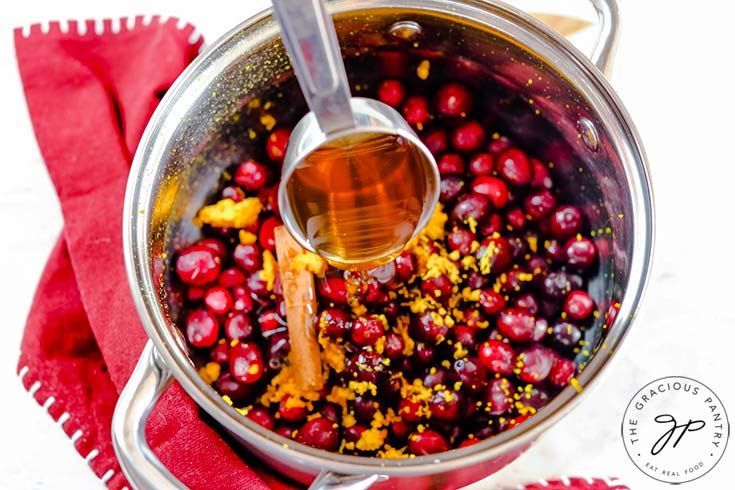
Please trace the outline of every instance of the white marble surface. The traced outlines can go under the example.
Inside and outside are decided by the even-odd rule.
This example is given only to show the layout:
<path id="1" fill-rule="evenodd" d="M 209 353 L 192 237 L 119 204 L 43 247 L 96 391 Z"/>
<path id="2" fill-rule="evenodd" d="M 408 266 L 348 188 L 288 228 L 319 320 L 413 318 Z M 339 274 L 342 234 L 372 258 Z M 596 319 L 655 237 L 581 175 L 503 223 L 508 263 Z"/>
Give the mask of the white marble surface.
<path id="1" fill-rule="evenodd" d="M 638 126 L 649 156 L 657 203 L 657 244 L 652 279 L 633 331 L 604 380 L 572 414 L 548 432 L 534 448 L 507 469 L 472 488 L 500 488 L 500 482 L 511 483 L 563 474 L 623 477 L 634 489 L 660 489 L 669 488 L 642 475 L 627 458 L 619 434 L 621 417 L 628 400 L 644 383 L 662 376 L 677 374 L 693 377 L 709 385 L 735 417 L 735 387 L 732 362 L 735 339 L 735 313 L 731 308 L 734 290 L 735 262 L 730 256 L 735 239 L 733 190 L 735 171 L 732 146 L 735 100 L 731 94 L 731 48 L 735 42 L 731 19 L 735 16 L 735 7 L 729 3 L 707 0 L 692 3 L 622 0 L 624 27 L 612 82 Z M 253 0 L 225 5 L 163 0 L 153 3 L 142 0 L 99 2 L 77 0 L 4 3 L 0 8 L 0 139 L 4 177 L 0 181 L 0 222 L 3 226 L 0 260 L 0 301 L 2 316 L 0 351 L 0 392 L 4 393 L 0 424 L 0 489 L 103 489 L 62 432 L 21 387 L 14 373 L 23 325 L 36 283 L 62 223 L 59 208 L 32 133 L 15 64 L 11 28 L 43 20 L 97 18 L 159 13 L 178 16 L 194 23 L 209 41 L 267 4 L 267 0 Z M 720 464 L 707 476 L 683 487 L 692 490 L 733 488 L 730 471 L 735 463 L 735 448 L 729 448 Z M 584 7 L 582 0 L 559 0 L 561 12 L 572 12 Z M 524 1 L 520 5 L 550 12 L 554 2 Z M 582 34 L 577 40 L 583 46 L 590 38 Z"/>

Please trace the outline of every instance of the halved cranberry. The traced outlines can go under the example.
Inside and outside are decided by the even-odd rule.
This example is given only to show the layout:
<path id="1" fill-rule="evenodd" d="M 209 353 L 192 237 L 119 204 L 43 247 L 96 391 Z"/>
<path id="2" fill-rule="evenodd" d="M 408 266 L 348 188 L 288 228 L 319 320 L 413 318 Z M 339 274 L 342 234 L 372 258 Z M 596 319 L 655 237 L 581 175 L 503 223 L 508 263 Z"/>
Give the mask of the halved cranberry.
<path id="1" fill-rule="evenodd" d="M 467 401 L 465 395 L 459 392 L 451 390 L 440 390 L 435 392 L 429 402 L 429 409 L 431 413 L 432 419 L 436 419 L 444 421 L 454 421 L 459 419 L 465 415 L 467 407 Z"/>
<path id="2" fill-rule="evenodd" d="M 475 178 L 472 182 L 471 186 L 473 192 L 487 196 L 491 201 L 495 209 L 501 209 L 507 204 L 509 197 L 508 189 L 504 181 L 489 175 L 483 175 Z"/>
<path id="3" fill-rule="evenodd" d="M 257 407 L 248 411 L 247 417 L 263 427 L 269 430 L 273 430 L 275 426 L 275 419 L 267 409 L 261 407 Z"/>
<path id="4" fill-rule="evenodd" d="M 521 150 L 516 148 L 511 148 L 500 154 L 496 161 L 496 166 L 499 173 L 504 180 L 513 185 L 519 186 L 529 184 L 532 179 L 532 172 L 529 160 L 525 153 Z"/>
<path id="5" fill-rule="evenodd" d="M 501 312 L 498 318 L 497 323 L 498 328 L 502 334 L 517 342 L 527 342 L 532 340 L 534 334 L 535 322 L 534 317 L 525 311 L 513 308 L 507 308 Z"/>
<path id="6" fill-rule="evenodd" d="M 446 153 L 437 162 L 438 169 L 441 175 L 456 174 L 463 174 L 465 170 L 464 162 L 459 154 L 451 153 Z"/>
<path id="7" fill-rule="evenodd" d="M 378 88 L 378 99 L 382 102 L 394 108 L 398 108 L 405 95 L 405 90 L 402 83 L 399 80 L 392 79 L 382 81 Z"/>
<path id="8" fill-rule="evenodd" d="M 330 451 L 335 451 L 339 445 L 339 433 L 334 422 L 323 417 L 319 417 L 307 421 L 299 430 L 296 439 L 297 442 L 319 449 Z"/>
<path id="9" fill-rule="evenodd" d="M 405 101 L 402 110 L 403 116 L 410 125 L 415 126 L 422 126 L 429 122 L 431 118 L 428 107 L 428 104 L 425 98 L 420 96 L 412 96 Z"/>
<path id="10" fill-rule="evenodd" d="M 437 110 L 441 115 L 455 117 L 463 117 L 467 115 L 472 108 L 473 102 L 473 98 L 471 93 L 464 85 L 454 82 L 443 84 L 436 93 L 435 101 Z"/>
<path id="11" fill-rule="evenodd" d="M 211 361 L 220 364 L 228 364 L 229 360 L 229 351 L 230 345 L 226 342 L 215 344 L 211 349 L 209 353 L 209 357 Z"/>
<path id="12" fill-rule="evenodd" d="M 442 303 L 448 300 L 452 295 L 453 285 L 449 278 L 443 274 L 438 275 L 440 276 L 428 278 L 423 280 L 421 288 L 423 294 L 430 297 L 435 300 Z"/>
<path id="13" fill-rule="evenodd" d="M 579 328 L 575 325 L 571 323 L 563 321 L 559 321 L 552 328 L 552 338 L 555 345 L 563 349 L 571 349 L 581 340 L 582 334 Z"/>
<path id="14" fill-rule="evenodd" d="M 526 212 L 532 220 L 537 221 L 541 220 L 550 214 L 556 205 L 556 200 L 549 190 L 545 189 L 542 189 L 527 196 L 524 201 L 524 208 Z"/>
<path id="15" fill-rule="evenodd" d="M 369 316 L 361 316 L 354 320 L 352 330 L 351 339 L 358 345 L 363 346 L 374 345 L 379 338 L 383 336 L 385 329 L 381 320 L 376 315 L 371 315 Z"/>
<path id="16" fill-rule="evenodd" d="M 422 141 L 435 158 L 447 151 L 448 147 L 447 135 L 445 131 L 441 129 L 434 129 L 427 132 L 422 135 Z"/>
<path id="17" fill-rule="evenodd" d="M 529 383 L 538 383 L 544 380 L 549 374 L 553 365 L 558 356 L 551 350 L 539 344 L 535 344 L 522 352 L 518 357 L 523 364 L 519 376 L 522 381 Z"/>
<path id="18" fill-rule="evenodd" d="M 248 191 L 257 192 L 265 186 L 267 178 L 267 173 L 265 167 L 253 160 L 247 160 L 239 165 L 233 177 L 234 182 Z"/>
<path id="19" fill-rule="evenodd" d="M 487 261 L 491 273 L 498 274 L 506 270 L 512 260 L 512 251 L 508 240 L 502 237 L 491 237 L 484 240 L 476 253 L 476 257 L 482 269 L 484 261 Z"/>
<path id="20" fill-rule="evenodd" d="M 225 288 L 231 288 L 238 285 L 245 283 L 245 275 L 239 269 L 234 267 L 230 267 L 221 271 L 217 281 L 219 285 Z"/>
<path id="21" fill-rule="evenodd" d="M 489 214 L 491 202 L 487 196 L 473 192 L 460 197 L 457 201 L 452 212 L 453 221 L 465 223 L 471 218 L 478 222 L 484 220 Z"/>
<path id="22" fill-rule="evenodd" d="M 233 251 L 233 259 L 236 264 L 246 272 L 253 272 L 262 269 L 262 252 L 259 246 L 255 244 L 238 244 Z"/>
<path id="23" fill-rule="evenodd" d="M 284 223 L 276 216 L 271 216 L 265 220 L 261 226 L 259 234 L 259 242 L 262 247 L 271 251 L 275 251 L 275 246 L 274 229 Z"/>
<path id="24" fill-rule="evenodd" d="M 232 288 L 233 304 L 233 310 L 237 312 L 248 313 L 252 312 L 254 308 L 253 302 L 249 292 L 246 287 L 242 286 L 236 286 Z"/>
<path id="25" fill-rule="evenodd" d="M 288 142 L 291 133 L 291 129 L 287 128 L 279 128 L 272 131 L 266 142 L 266 151 L 270 160 L 278 164 L 282 163 L 285 155 Z"/>
<path id="26" fill-rule="evenodd" d="M 390 359 L 398 359 L 402 358 L 404 354 L 403 352 L 405 348 L 405 342 L 401 336 L 392 332 L 386 333 L 386 338 L 384 350 L 384 354 Z"/>
<path id="27" fill-rule="evenodd" d="M 344 338 L 349 332 L 351 328 L 350 317 L 348 313 L 341 309 L 335 308 L 328 308 L 321 311 L 318 318 L 317 323 L 319 329 L 323 334 L 335 339 Z"/>
<path id="28" fill-rule="evenodd" d="M 469 171 L 472 175 L 479 176 L 488 175 L 492 173 L 494 166 L 494 160 L 491 154 L 485 153 L 477 153 L 469 162 Z"/>
<path id="29" fill-rule="evenodd" d="M 242 383 L 237 380 L 229 373 L 223 373 L 215 383 L 215 387 L 220 394 L 224 396 L 228 396 L 232 401 L 237 402 L 241 401 L 249 397 L 253 392 L 253 386 L 251 385 Z"/>
<path id="30" fill-rule="evenodd" d="M 469 153 L 477 151 L 483 144 L 485 136 L 484 130 L 480 124 L 475 121 L 470 121 L 454 129 L 451 138 L 453 147 L 459 151 Z"/>
<path id="31" fill-rule="evenodd" d="M 495 291 L 492 289 L 485 289 L 481 291 L 479 302 L 482 307 L 487 314 L 492 315 L 496 314 L 504 308 L 506 304 L 504 297 L 500 293 Z"/>
<path id="32" fill-rule="evenodd" d="M 245 194 L 242 189 L 234 185 L 230 185 L 223 188 L 221 194 L 221 199 L 230 199 L 235 202 L 240 202 L 245 198 Z"/>
<path id="33" fill-rule="evenodd" d="M 595 260 L 597 253 L 596 247 L 592 241 L 585 237 L 575 238 L 570 239 L 565 245 L 566 259 L 566 263 L 571 266 L 580 269 L 584 269 L 590 266 Z"/>
<path id="34" fill-rule="evenodd" d="M 227 313 L 232 308 L 233 300 L 229 291 L 221 286 L 209 288 L 204 296 L 204 302 L 209 309 L 216 314 L 221 315 Z"/>
<path id="35" fill-rule="evenodd" d="M 478 357 L 481 363 L 492 372 L 503 374 L 512 374 L 516 361 L 516 354 L 512 347 L 507 343 L 496 340 L 490 340 L 481 344 L 478 349 Z"/>
<path id="36" fill-rule="evenodd" d="M 252 335 L 254 330 L 248 315 L 241 313 L 234 313 L 229 315 L 225 322 L 225 333 L 228 339 L 233 340 L 243 340 L 247 339 Z"/>
<path id="37" fill-rule="evenodd" d="M 466 183 L 462 177 L 455 175 L 446 175 L 441 178 L 440 185 L 440 201 L 444 203 L 451 202 L 461 194 Z"/>
<path id="38" fill-rule="evenodd" d="M 241 382 L 248 384 L 256 382 L 262 377 L 264 370 L 263 358 L 259 348 L 255 343 L 249 341 L 245 341 L 232 346 L 230 350 L 230 372 L 234 378 Z"/>
<path id="39" fill-rule="evenodd" d="M 472 247 L 472 242 L 476 240 L 476 235 L 469 230 L 462 228 L 454 228 L 447 238 L 447 243 L 450 249 L 459 251 L 461 255 L 469 255 Z"/>
<path id="40" fill-rule="evenodd" d="M 175 268 L 178 275 L 182 282 L 193 285 L 203 285 L 215 281 L 220 271 L 221 259 L 211 248 L 205 245 L 194 245 L 183 250 L 179 255 L 177 259 Z"/>
<path id="41" fill-rule="evenodd" d="M 551 235 L 560 240 L 565 240 L 581 232 L 583 225 L 583 217 L 581 211 L 575 206 L 564 205 L 557 208 L 551 215 L 549 221 Z"/>
<path id="42" fill-rule="evenodd" d="M 435 345 L 442 341 L 448 333 L 449 327 L 444 324 L 443 319 L 437 315 L 427 311 L 421 315 L 412 319 L 411 324 L 411 330 L 414 336 L 421 341 L 431 345 Z"/>
<path id="43" fill-rule="evenodd" d="M 302 401 L 291 401 L 291 395 L 285 395 L 278 405 L 278 412 L 283 420 L 290 422 L 297 422 L 303 420 L 308 414 L 307 408 Z"/>
<path id="44" fill-rule="evenodd" d="M 513 402 L 514 388 L 512 384 L 505 378 L 495 378 L 490 381 L 485 394 L 485 401 L 488 407 L 487 414 L 495 416 L 503 414 L 510 410 Z"/>
<path id="45" fill-rule="evenodd" d="M 468 393 L 472 394 L 480 392 L 487 384 L 487 372 L 485 367 L 476 357 L 470 356 L 455 361 L 449 371 L 449 377 L 452 382 L 462 382 L 462 389 Z"/>
<path id="46" fill-rule="evenodd" d="M 320 296 L 339 306 L 347 304 L 347 291 L 345 278 L 340 277 L 328 277 L 317 281 L 317 290 Z"/>
<path id="47" fill-rule="evenodd" d="M 534 187 L 539 187 L 549 189 L 553 188 L 553 180 L 552 180 L 548 169 L 543 163 L 536 159 L 532 157 L 531 162 L 533 177 L 531 184 Z"/>
<path id="48" fill-rule="evenodd" d="M 216 343 L 218 339 L 219 329 L 219 324 L 217 318 L 213 313 L 206 309 L 201 308 L 191 312 L 187 318 L 186 323 L 186 335 L 187 339 L 192 346 L 201 348 L 210 347 Z"/>
<path id="49" fill-rule="evenodd" d="M 549 380 L 553 385 L 562 387 L 567 385 L 575 375 L 576 371 L 576 364 L 571 360 L 562 358 L 558 358 L 552 367 L 549 376 Z"/>
<path id="50" fill-rule="evenodd" d="M 413 432 L 408 438 L 409 442 L 408 445 L 409 453 L 416 455 L 428 455 L 448 451 L 450 448 L 447 442 L 441 434 L 428 428 L 422 432 Z"/>
<path id="51" fill-rule="evenodd" d="M 588 293 L 580 290 L 574 290 L 567 297 L 564 304 L 564 310 L 571 319 L 578 320 L 582 320 L 586 318 L 591 314 L 595 306 L 594 302 Z"/>

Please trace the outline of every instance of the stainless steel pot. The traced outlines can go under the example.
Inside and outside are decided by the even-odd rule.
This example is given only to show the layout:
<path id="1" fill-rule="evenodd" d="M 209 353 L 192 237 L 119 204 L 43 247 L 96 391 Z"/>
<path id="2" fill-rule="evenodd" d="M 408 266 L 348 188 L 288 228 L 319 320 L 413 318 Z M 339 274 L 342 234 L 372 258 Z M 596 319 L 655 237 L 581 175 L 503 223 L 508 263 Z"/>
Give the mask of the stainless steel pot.
<path id="1" fill-rule="evenodd" d="M 138 311 L 150 340 L 117 405 L 113 422 L 113 440 L 123 471 L 133 486 L 142 490 L 185 488 L 156 458 L 145 441 L 144 427 L 149 412 L 174 377 L 194 400 L 247 449 L 275 469 L 299 481 L 312 484 L 312 488 L 456 488 L 484 478 L 518 457 L 544 430 L 572 409 L 581 396 L 572 386 L 565 389 L 534 417 L 506 432 L 470 447 L 435 455 L 396 460 L 357 457 L 324 452 L 295 443 L 257 425 L 231 408 L 199 377 L 175 323 L 180 307 L 179 295 L 168 280 L 175 250 L 196 240 L 200 232 L 191 222 L 224 168 L 240 159 L 249 140 L 243 136 L 243 127 L 263 130 L 255 98 L 288 100 L 280 109 L 285 116 L 306 112 L 269 11 L 243 23 L 215 43 L 186 70 L 164 98 L 148 126 L 135 157 L 126 196 L 124 236 L 127 271 Z M 602 74 L 609 68 L 618 28 L 617 3 L 613 0 L 591 0 L 600 17 L 600 38 L 590 60 L 553 31 L 528 15 L 501 3 L 477 0 L 336 0 L 330 3 L 353 86 L 375 84 L 375 63 L 398 69 L 411 63 L 385 64 L 380 52 L 399 51 L 406 60 L 427 58 L 433 67 L 488 91 L 487 105 L 481 112 L 493 123 L 547 161 L 553 161 L 555 177 L 566 188 L 567 198 L 579 203 L 596 233 L 601 260 L 600 275 L 591 281 L 591 292 L 599 304 L 620 304 L 614 320 L 606 327 L 602 317 L 586 334 L 597 351 L 577 378 L 586 391 L 619 347 L 630 326 L 645 287 L 651 259 L 653 235 L 652 200 L 644 153 L 635 129 L 625 109 Z"/>

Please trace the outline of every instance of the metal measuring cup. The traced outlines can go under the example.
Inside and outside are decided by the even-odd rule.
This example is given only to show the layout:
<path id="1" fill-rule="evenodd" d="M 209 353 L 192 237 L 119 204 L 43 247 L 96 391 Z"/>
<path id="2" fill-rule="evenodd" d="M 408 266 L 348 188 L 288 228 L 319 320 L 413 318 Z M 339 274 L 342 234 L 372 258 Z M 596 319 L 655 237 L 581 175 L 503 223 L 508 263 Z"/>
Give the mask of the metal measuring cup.
<path id="1" fill-rule="evenodd" d="M 312 152 L 330 143 L 360 134 L 383 134 L 399 136 L 415 150 L 411 152 L 418 161 L 417 166 L 424 175 L 427 192 L 420 217 L 411 238 L 417 235 L 428 223 L 439 199 L 439 172 L 433 156 L 401 115 L 392 107 L 373 99 L 352 97 L 333 22 L 321 0 L 273 0 L 274 11 L 281 28 L 281 35 L 304 96 L 311 111 L 299 121 L 292 132 L 283 162 L 281 182 L 278 194 L 278 200 L 281 216 L 287 229 L 300 245 L 309 251 L 318 252 L 308 238 L 296 219 L 291 201 L 299 196 L 290 196 L 288 182 L 294 172 Z"/>

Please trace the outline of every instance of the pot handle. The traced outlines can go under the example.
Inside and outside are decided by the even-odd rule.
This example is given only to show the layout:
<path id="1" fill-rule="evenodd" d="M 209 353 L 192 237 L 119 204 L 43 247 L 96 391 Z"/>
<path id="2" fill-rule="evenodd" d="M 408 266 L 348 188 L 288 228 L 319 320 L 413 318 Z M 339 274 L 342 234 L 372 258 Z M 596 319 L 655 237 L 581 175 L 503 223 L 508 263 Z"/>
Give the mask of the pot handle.
<path id="1" fill-rule="evenodd" d="M 388 476 L 375 474 L 367 475 L 344 475 L 331 472 L 325 470 L 317 476 L 310 486 L 308 490 L 368 490 L 374 483 L 382 481 L 388 480 Z"/>
<path id="2" fill-rule="evenodd" d="M 151 411 L 161 396 L 171 384 L 173 377 L 160 358 L 149 339 L 130 378 L 118 399 L 112 421 L 112 442 L 122 470 L 131 485 L 135 489 L 146 490 L 150 489 L 163 490 L 185 490 L 188 488 L 177 480 L 163 465 L 150 448 L 145 437 L 145 426 Z"/>
<path id="3" fill-rule="evenodd" d="M 590 56 L 590 60 L 609 78 L 611 72 L 613 59 L 618 41 L 620 30 L 620 21 L 618 0 L 589 0 L 596 11 L 598 17 L 599 29 L 597 40 Z"/>

